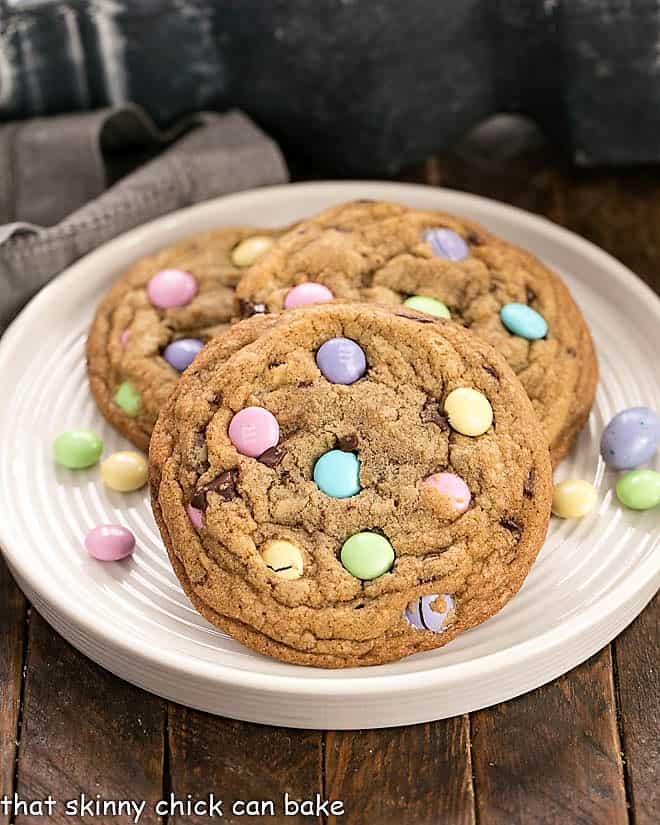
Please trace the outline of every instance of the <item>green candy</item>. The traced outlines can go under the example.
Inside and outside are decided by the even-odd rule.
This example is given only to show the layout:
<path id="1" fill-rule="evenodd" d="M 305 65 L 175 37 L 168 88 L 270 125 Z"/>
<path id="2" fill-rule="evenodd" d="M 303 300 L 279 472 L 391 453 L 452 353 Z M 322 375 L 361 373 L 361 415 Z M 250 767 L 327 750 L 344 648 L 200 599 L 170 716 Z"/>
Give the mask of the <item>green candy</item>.
<path id="1" fill-rule="evenodd" d="M 628 508 L 636 510 L 647 510 L 660 504 L 660 472 L 648 469 L 638 469 L 626 472 L 620 476 L 616 484 L 616 493 L 620 502 Z"/>
<path id="2" fill-rule="evenodd" d="M 139 413 L 141 399 L 139 393 L 129 381 L 124 381 L 118 388 L 114 396 L 114 402 L 119 407 L 130 417 L 134 417 Z"/>
<path id="3" fill-rule="evenodd" d="M 430 315 L 435 317 L 449 319 L 451 316 L 450 312 L 446 305 L 438 300 L 427 296 L 414 295 L 404 301 L 404 305 L 410 308 Z"/>
<path id="4" fill-rule="evenodd" d="M 349 573 L 362 580 L 372 580 L 377 578 L 390 570 L 393 564 L 395 556 L 394 549 L 388 540 L 380 534 L 369 532 L 362 532 L 352 536 L 344 542 L 341 552 L 341 563 Z"/>
<path id="5" fill-rule="evenodd" d="M 70 469 L 82 469 L 90 467 L 98 462 L 101 456 L 103 448 L 103 441 L 95 432 L 88 430 L 74 430 L 61 433 L 54 441 L 53 449 L 55 461 L 59 464 Z"/>

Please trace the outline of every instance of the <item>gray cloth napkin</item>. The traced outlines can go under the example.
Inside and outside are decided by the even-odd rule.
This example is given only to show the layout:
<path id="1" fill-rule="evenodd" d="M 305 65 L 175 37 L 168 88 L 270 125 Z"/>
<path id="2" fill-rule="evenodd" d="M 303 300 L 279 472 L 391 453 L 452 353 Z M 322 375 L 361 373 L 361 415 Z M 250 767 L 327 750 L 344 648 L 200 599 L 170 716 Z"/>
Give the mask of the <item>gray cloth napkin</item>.
<path id="1" fill-rule="evenodd" d="M 69 264 L 106 241 L 138 225 L 166 213 L 215 196 L 263 185 L 287 181 L 287 170 L 278 146 L 241 113 L 202 113 L 189 118 L 167 131 L 158 130 L 140 107 L 125 105 L 93 112 L 37 119 L 0 126 L 0 332 L 34 293 Z M 129 157 L 153 155 L 155 149 L 167 147 L 109 187 L 113 171 Z"/>

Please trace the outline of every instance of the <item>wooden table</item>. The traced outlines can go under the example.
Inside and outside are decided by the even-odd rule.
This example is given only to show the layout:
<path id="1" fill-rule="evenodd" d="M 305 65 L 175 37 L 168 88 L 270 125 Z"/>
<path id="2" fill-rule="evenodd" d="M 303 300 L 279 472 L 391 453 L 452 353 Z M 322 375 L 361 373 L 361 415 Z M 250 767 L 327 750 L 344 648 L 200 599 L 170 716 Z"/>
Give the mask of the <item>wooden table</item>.
<path id="1" fill-rule="evenodd" d="M 511 825 L 529 823 L 604 825 L 655 825 L 660 819 L 660 795 L 656 773 L 660 755 L 660 702 L 657 665 L 658 597 L 620 637 L 585 663 L 554 682 L 508 703 L 450 720 L 391 730 L 346 732 L 302 732 L 237 722 L 189 710 L 136 689 L 96 666 L 64 642 L 25 601 L 0 560 L 0 797 L 17 792 L 24 801 L 44 799 L 50 794 L 61 803 L 51 817 L 0 812 L 0 825 L 130 822 L 129 817 L 64 817 L 63 802 L 84 792 L 93 798 L 146 800 L 150 804 L 140 820 L 144 825 L 206 822 L 341 823 L 348 825 Z M 490 195 L 543 214 L 589 238 L 617 256 L 660 292 L 660 170 L 577 172 L 566 165 L 531 131 L 516 127 L 504 141 L 489 127 L 463 142 L 457 151 L 432 160 L 401 177 Z M 228 807 L 233 799 L 280 799 L 285 791 L 297 799 L 322 798 L 344 800 L 345 815 L 252 817 L 232 815 Z M 152 805 L 170 794 L 206 798 L 210 791 L 225 799 L 224 819 L 155 815 Z"/>

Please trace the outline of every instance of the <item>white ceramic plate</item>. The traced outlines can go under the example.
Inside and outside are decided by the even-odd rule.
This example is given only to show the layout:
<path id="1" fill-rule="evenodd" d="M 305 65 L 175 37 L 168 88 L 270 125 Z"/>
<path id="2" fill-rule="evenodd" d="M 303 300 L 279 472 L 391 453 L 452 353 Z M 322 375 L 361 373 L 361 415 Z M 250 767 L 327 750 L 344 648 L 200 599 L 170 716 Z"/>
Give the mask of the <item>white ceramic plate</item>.
<path id="1" fill-rule="evenodd" d="M 169 699 L 226 716 L 270 724 L 312 728 L 366 728 L 408 724 L 460 714 L 510 698 L 541 685 L 583 661 L 618 634 L 644 608 L 660 582 L 660 512 L 625 512 L 613 496 L 614 477 L 598 458 L 598 440 L 604 425 L 617 410 L 642 403 L 660 409 L 655 342 L 660 324 L 660 300 L 629 271 L 595 246 L 540 218 L 479 197 L 422 186 L 360 182 L 288 185 L 241 193 L 178 212 L 133 231 L 88 255 L 44 289 L 18 318 L 0 344 L 0 367 L 4 387 L 0 415 L 0 493 L 3 503 L 0 536 L 9 565 L 26 594 L 46 619 L 72 644 L 117 675 Z M 498 615 L 441 649 L 379 667 L 333 671 L 287 665 L 252 653 L 209 625 L 191 608 L 170 568 L 144 491 L 126 496 L 104 489 L 97 468 L 74 473 L 55 467 L 50 455 L 53 438 L 63 430 L 89 426 L 103 435 L 106 455 L 127 445 L 97 413 L 84 376 L 84 340 L 95 305 L 115 275 L 135 259 L 192 232 L 224 224 L 282 225 L 334 203 L 360 197 L 392 199 L 420 207 L 448 210 L 474 218 L 501 235 L 533 251 L 566 277 L 594 332 L 602 377 L 590 422 L 557 475 L 587 478 L 598 487 L 599 506 L 583 521 L 553 521 L 547 541 L 522 590 Z M 135 557 L 120 563 L 103 564 L 89 559 L 83 547 L 84 532 L 101 522 L 122 522 L 137 534 Z"/>

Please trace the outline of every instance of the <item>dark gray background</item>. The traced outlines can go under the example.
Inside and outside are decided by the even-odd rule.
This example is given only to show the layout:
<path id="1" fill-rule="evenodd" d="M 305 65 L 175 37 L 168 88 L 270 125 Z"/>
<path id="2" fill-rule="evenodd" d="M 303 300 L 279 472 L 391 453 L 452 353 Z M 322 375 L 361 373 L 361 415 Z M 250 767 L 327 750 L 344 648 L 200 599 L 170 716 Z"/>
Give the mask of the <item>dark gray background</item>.
<path id="1" fill-rule="evenodd" d="M 281 142 L 287 153 L 326 173 L 389 175 L 449 144 L 488 115 L 498 112 L 526 113 L 579 165 L 645 163 L 660 160 L 660 4 L 654 0 L 333 0 L 73 0 L 69 2 L 0 2 L 0 116 L 5 119 L 99 107 L 131 100 L 140 104 L 163 126 L 187 111 L 239 107 Z"/>

